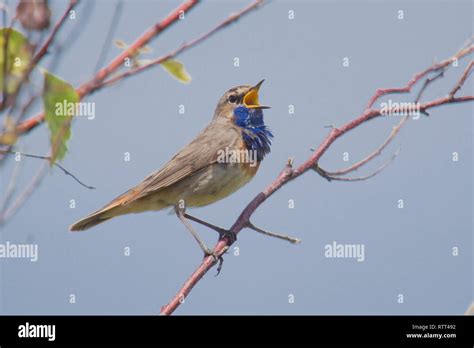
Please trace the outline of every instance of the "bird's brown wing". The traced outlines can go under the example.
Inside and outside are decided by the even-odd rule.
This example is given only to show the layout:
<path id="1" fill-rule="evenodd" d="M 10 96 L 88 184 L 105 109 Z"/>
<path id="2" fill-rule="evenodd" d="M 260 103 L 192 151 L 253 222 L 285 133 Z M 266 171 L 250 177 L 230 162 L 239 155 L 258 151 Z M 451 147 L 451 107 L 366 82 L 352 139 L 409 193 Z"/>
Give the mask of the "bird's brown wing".
<path id="1" fill-rule="evenodd" d="M 162 168 L 146 177 L 143 181 L 108 204 L 109 207 L 120 205 L 124 205 L 167 187 L 203 169 L 216 162 L 218 157 L 218 151 L 227 147 L 231 149 L 235 149 L 241 140 L 241 134 L 237 127 L 231 124 L 223 124 L 219 122 L 212 122 L 209 126 L 204 129 L 195 139 L 175 155 Z"/>

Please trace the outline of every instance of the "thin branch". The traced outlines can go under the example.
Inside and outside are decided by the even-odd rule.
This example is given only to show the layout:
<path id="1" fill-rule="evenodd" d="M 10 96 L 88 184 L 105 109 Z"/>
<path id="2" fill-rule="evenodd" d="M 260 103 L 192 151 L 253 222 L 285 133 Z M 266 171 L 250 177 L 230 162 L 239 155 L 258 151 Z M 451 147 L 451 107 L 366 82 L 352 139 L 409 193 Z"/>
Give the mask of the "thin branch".
<path id="1" fill-rule="evenodd" d="M 187 0 L 176 8 L 166 17 L 161 21 L 153 25 L 132 44 L 125 50 L 111 61 L 107 66 L 98 71 L 96 75 L 89 81 L 76 89 L 80 99 L 93 92 L 97 87 L 101 83 L 114 72 L 123 66 L 125 59 L 131 56 L 141 48 L 150 42 L 150 41 L 179 20 L 181 13 L 188 11 L 198 4 L 199 0 Z M 33 129 L 44 121 L 44 112 L 43 112 L 21 123 L 17 128 L 17 133 L 22 134 L 32 130 Z"/>
<path id="2" fill-rule="evenodd" d="M 322 169 L 320 167 L 314 168 L 313 169 L 320 175 L 330 181 L 334 180 L 335 181 L 353 182 L 360 181 L 364 181 L 373 177 L 374 177 L 380 173 L 394 161 L 400 151 L 400 147 L 392 156 L 388 161 L 383 164 L 373 172 L 367 175 L 358 177 L 348 177 L 350 178 L 345 177 L 333 176 L 329 173 L 327 173 Z"/>
<path id="3" fill-rule="evenodd" d="M 164 20 L 151 28 L 111 62 L 108 66 L 100 70 L 93 79 L 76 89 L 81 99 L 101 88 L 110 85 L 119 80 L 128 76 L 144 71 L 152 66 L 160 64 L 167 59 L 174 57 L 186 50 L 200 43 L 209 37 L 257 7 L 263 3 L 263 0 L 257 0 L 240 12 L 232 15 L 213 29 L 205 34 L 183 45 L 176 50 L 160 58 L 149 64 L 124 72 L 122 77 L 118 78 L 118 75 L 106 81 L 106 79 L 122 66 L 124 59 L 134 54 L 140 48 L 144 46 L 155 36 L 168 27 L 178 19 L 183 10 L 185 12 L 194 6 L 198 1 L 191 1 L 189 0 L 176 9 Z M 40 124 L 44 121 L 44 113 L 41 113 L 21 123 L 17 128 L 17 133 L 22 134 L 30 131 Z M 158 32 L 153 28 L 159 28 Z"/>
<path id="4" fill-rule="evenodd" d="M 381 172 L 381 171 L 388 166 L 384 165 L 382 166 L 372 174 L 366 176 L 350 179 L 349 180 L 340 178 L 338 179 L 335 177 L 347 174 L 356 170 L 368 163 L 375 157 L 380 155 L 384 149 L 388 146 L 408 120 L 411 115 L 404 115 L 400 121 L 392 130 L 386 139 L 379 147 L 366 157 L 358 162 L 350 166 L 343 169 L 331 172 L 320 168 L 318 164 L 313 169 L 319 174 L 328 180 L 343 181 L 362 181 L 372 177 Z M 415 100 L 415 104 L 419 102 L 423 94 L 429 85 L 438 79 L 444 76 L 445 67 L 443 67 L 439 73 L 430 78 L 426 78 Z M 396 156 L 396 155 L 386 164 L 390 164 Z M 426 111 L 423 113 L 427 114 Z"/>
<path id="5" fill-rule="evenodd" d="M 108 31 L 98 59 L 95 67 L 94 72 L 98 71 L 102 65 L 106 57 L 106 55 L 111 45 L 112 40 L 122 14 L 123 4 L 123 0 L 118 0 L 115 7 L 110 26 Z"/>
<path id="6" fill-rule="evenodd" d="M 18 114 L 15 118 L 14 120 L 15 124 L 19 124 L 17 123 L 20 122 L 26 114 L 29 109 L 40 95 L 38 94 L 31 94 L 28 99 L 23 105 L 20 110 Z"/>
<path id="7" fill-rule="evenodd" d="M 77 4 L 78 0 L 70 0 L 69 4 L 62 16 L 55 25 L 53 29 L 43 45 L 33 57 L 29 63 L 27 67 L 23 73 L 18 85 L 12 95 L 8 97 L 13 105 L 13 107 L 20 92 L 24 83 L 27 81 L 30 75 L 33 70 L 48 52 L 48 50 L 55 38 L 60 29 L 63 25 L 68 17 L 70 12 Z M 10 102 L 6 103 L 10 105 Z"/>
<path id="8" fill-rule="evenodd" d="M 30 63 L 30 69 L 34 68 L 42 59 L 47 53 L 58 32 L 65 22 L 69 15 L 71 10 L 73 10 L 79 0 L 70 0 L 69 4 L 62 16 L 56 24 L 48 37 L 45 42 L 36 54 L 35 54 Z"/>
<path id="9" fill-rule="evenodd" d="M 20 156 L 45 160 L 51 162 L 52 158 L 51 156 L 43 156 L 24 153 L 20 152 L 16 152 L 11 150 L 0 150 L 0 154 L 11 154 L 15 155 L 20 154 Z M 82 186 L 89 189 L 96 189 L 96 187 L 87 185 L 79 179 L 73 174 L 61 165 L 56 162 L 53 164 L 65 173 L 63 174 L 71 176 L 74 180 Z"/>
<path id="10" fill-rule="evenodd" d="M 245 8 L 238 12 L 231 15 L 212 29 L 198 37 L 188 42 L 183 43 L 179 48 L 148 63 L 129 70 L 113 77 L 103 82 L 97 89 L 114 84 L 115 83 L 126 78 L 144 71 L 152 67 L 159 65 L 168 60 L 173 58 L 187 50 L 201 43 L 217 32 L 235 22 L 243 16 L 262 5 L 263 0 L 258 0 L 253 2 Z"/>
<path id="11" fill-rule="evenodd" d="M 22 107 L 17 117 L 14 118 L 14 124 L 18 124 L 18 121 L 22 119 L 30 107 L 31 107 L 38 96 L 39 95 L 32 95 Z M 0 151 L 0 167 L 6 162 L 2 159 L 4 159 L 6 154 L 10 151 L 13 145 L 12 144 L 8 144 L 4 150 Z"/>
<path id="12" fill-rule="evenodd" d="M 387 94 L 398 93 L 410 93 L 412 87 L 425 76 L 432 72 L 434 72 L 444 68 L 453 63 L 454 61 L 459 60 L 467 55 L 471 54 L 474 50 L 474 45 L 469 45 L 458 52 L 453 56 L 439 63 L 435 64 L 423 71 L 414 75 L 407 85 L 403 87 L 399 88 L 395 88 L 377 89 L 375 93 L 369 101 L 365 109 L 370 109 L 379 98 Z"/>
<path id="13" fill-rule="evenodd" d="M 439 73 L 436 75 L 430 78 L 427 78 L 422 86 L 422 87 L 418 93 L 418 94 L 415 100 L 415 103 L 418 103 L 420 101 L 423 94 L 429 85 L 435 81 L 436 80 L 444 76 L 444 74 L 446 67 L 442 67 L 444 68 L 441 68 Z"/>
<path id="14" fill-rule="evenodd" d="M 316 164 L 316 167 L 313 169 L 324 177 L 331 180 L 337 180 L 336 177 L 347 174 L 356 170 L 368 163 L 374 158 L 382 153 L 382 152 L 395 137 L 406 122 L 410 117 L 407 115 L 403 116 L 399 123 L 393 128 L 389 135 L 381 145 L 375 150 L 365 158 L 350 166 L 336 171 L 327 171 L 321 168 Z M 338 181 L 344 181 L 343 179 Z M 322 173 L 317 170 L 319 169 Z M 375 172 L 378 173 L 378 171 Z"/>
<path id="15" fill-rule="evenodd" d="M 16 185 L 16 180 L 18 177 L 19 171 L 21 164 L 19 160 L 15 165 L 6 190 L 4 197 L 0 206 L 0 215 L 1 217 L 4 213 L 15 191 Z"/>
<path id="16" fill-rule="evenodd" d="M 287 164 L 275 180 L 264 190 L 254 197 L 254 199 L 246 206 L 229 230 L 236 234 L 249 225 L 251 217 L 261 204 L 265 202 L 269 197 L 287 183 L 297 178 L 315 166 L 328 149 L 338 138 L 364 123 L 383 114 L 380 109 L 370 109 L 375 101 L 382 95 L 387 93 L 386 90 L 379 89 L 371 99 L 365 111 L 360 115 L 351 121 L 338 128 L 333 128 L 319 146 L 307 160 L 297 167 L 293 169 L 291 162 Z M 215 257 L 206 257 L 197 268 L 185 282 L 175 296 L 171 299 L 169 303 L 163 306 L 160 313 L 164 315 L 170 315 L 176 310 L 194 287 L 202 278 L 216 263 Z M 395 93 L 409 91 L 412 86 L 429 72 L 433 71 L 437 71 L 441 68 L 450 64 L 454 59 L 458 59 L 474 51 L 474 45 L 467 48 L 463 49 L 454 56 L 444 61 L 445 63 L 438 63 L 418 74 L 408 82 L 407 86 L 401 88 L 391 89 Z M 474 96 L 452 97 L 448 96 L 426 102 L 420 105 L 420 110 L 425 111 L 429 109 L 443 105 L 473 101 Z M 229 248 L 232 242 L 228 237 L 224 237 L 217 242 L 213 250 L 214 254 L 220 256 Z"/>
<path id="17" fill-rule="evenodd" d="M 450 97 L 453 98 L 463 85 L 466 80 L 471 72 L 474 64 L 474 61 L 472 60 L 471 60 L 461 77 L 449 94 Z"/>
<path id="18" fill-rule="evenodd" d="M 254 225 L 253 223 L 249 222 L 247 227 L 259 233 L 263 234 L 267 236 L 278 238 L 283 240 L 288 241 L 293 244 L 298 244 L 302 241 L 300 239 L 296 238 L 286 235 L 278 233 L 266 231 Z"/>
<path id="19" fill-rule="evenodd" d="M 66 39 L 64 39 L 60 42 L 54 44 L 54 54 L 52 58 L 48 67 L 48 71 L 54 72 L 57 67 L 59 66 L 62 61 L 61 59 L 62 53 L 74 45 L 84 31 L 83 29 L 90 17 L 95 4 L 95 1 L 85 1 L 80 4 L 85 4 L 82 8 L 82 13 L 78 17 L 78 18 L 73 25 L 71 30 L 68 34 Z M 79 10 L 79 6 L 77 9 Z"/>
<path id="20" fill-rule="evenodd" d="M 25 189 L 20 193 L 16 199 L 6 211 L 5 210 L 1 216 L 0 214 L 0 225 L 4 224 L 12 217 L 13 217 L 34 191 L 38 187 L 41 182 L 48 167 L 48 163 L 44 162 L 40 167 L 37 172 L 32 179 Z"/>
<path id="21" fill-rule="evenodd" d="M 164 19 L 151 27 L 134 42 L 128 49 L 118 56 L 106 67 L 98 72 L 93 79 L 79 87 L 77 91 L 81 99 L 87 94 L 93 90 L 95 86 L 112 73 L 122 66 L 124 59 L 141 47 L 145 45 L 152 39 L 179 20 L 181 14 L 193 8 L 200 0 L 187 0 L 175 9 Z M 44 166 L 42 166 L 29 185 L 0 219 L 0 223 L 5 221 L 15 214 L 40 183 L 44 176 Z M 16 134 L 20 135 L 36 126 L 44 121 L 44 112 L 21 123 L 16 129 Z M 43 46 L 34 57 L 32 61 L 36 64 L 46 54 L 54 36 L 63 21 L 67 17 L 63 17 L 56 26 L 52 33 Z M 82 185 L 89 188 L 94 188 L 84 184 L 76 177 L 59 164 L 55 164 L 66 174 L 71 176 Z M 76 4 L 77 0 L 71 0 L 70 5 Z M 26 78 L 32 70 L 27 71 L 24 76 Z M 54 151 L 56 142 L 53 142 L 52 151 Z M 69 13 L 70 9 L 67 9 L 65 16 Z M 33 65 L 28 66 L 33 68 Z"/>

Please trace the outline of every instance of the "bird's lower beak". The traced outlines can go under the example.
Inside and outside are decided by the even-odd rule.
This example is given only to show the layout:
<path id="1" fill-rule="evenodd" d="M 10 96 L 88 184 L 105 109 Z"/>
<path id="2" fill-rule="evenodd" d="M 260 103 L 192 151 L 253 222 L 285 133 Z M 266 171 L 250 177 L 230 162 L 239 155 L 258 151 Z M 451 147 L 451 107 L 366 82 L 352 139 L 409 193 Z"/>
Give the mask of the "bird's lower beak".
<path id="1" fill-rule="evenodd" d="M 256 109 L 266 109 L 271 108 L 268 106 L 260 105 L 258 99 L 258 93 L 260 88 L 264 81 L 265 80 L 261 80 L 261 81 L 251 88 L 247 94 L 245 95 L 243 100 L 245 105 L 247 108 Z"/>

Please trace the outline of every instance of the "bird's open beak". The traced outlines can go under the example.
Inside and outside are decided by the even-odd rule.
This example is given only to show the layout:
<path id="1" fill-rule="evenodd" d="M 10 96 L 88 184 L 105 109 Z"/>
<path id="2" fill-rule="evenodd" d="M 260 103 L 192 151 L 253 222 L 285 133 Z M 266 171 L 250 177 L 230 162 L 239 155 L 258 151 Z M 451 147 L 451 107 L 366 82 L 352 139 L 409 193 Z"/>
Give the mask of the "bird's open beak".
<path id="1" fill-rule="evenodd" d="M 256 109 L 266 109 L 271 108 L 268 106 L 260 105 L 258 99 L 258 93 L 260 88 L 264 81 L 265 80 L 261 80 L 261 81 L 251 88 L 244 97 L 243 102 L 244 100 L 244 104 L 247 108 Z"/>

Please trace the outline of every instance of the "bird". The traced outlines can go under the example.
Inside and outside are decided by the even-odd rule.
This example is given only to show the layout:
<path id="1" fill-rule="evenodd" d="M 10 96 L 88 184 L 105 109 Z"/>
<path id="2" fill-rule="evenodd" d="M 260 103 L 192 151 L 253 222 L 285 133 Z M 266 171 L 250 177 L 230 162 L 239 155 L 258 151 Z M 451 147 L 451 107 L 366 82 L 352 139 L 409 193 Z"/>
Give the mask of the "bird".
<path id="1" fill-rule="evenodd" d="M 256 174 L 264 157 L 270 152 L 273 135 L 270 129 L 264 123 L 263 110 L 271 107 L 259 104 L 259 91 L 264 79 L 254 85 L 242 85 L 229 89 L 219 100 L 211 122 L 187 145 L 178 152 L 162 167 L 148 176 L 137 185 L 120 195 L 98 210 L 93 212 L 70 226 L 70 231 L 83 231 L 115 217 L 127 214 L 161 210 L 171 208 L 197 241 L 206 256 L 214 254 L 205 244 L 189 223 L 188 218 L 207 226 L 211 225 L 186 213 L 187 208 L 200 207 L 208 205 L 227 197 L 247 184 Z M 230 232 L 220 228 L 220 232 Z"/>

